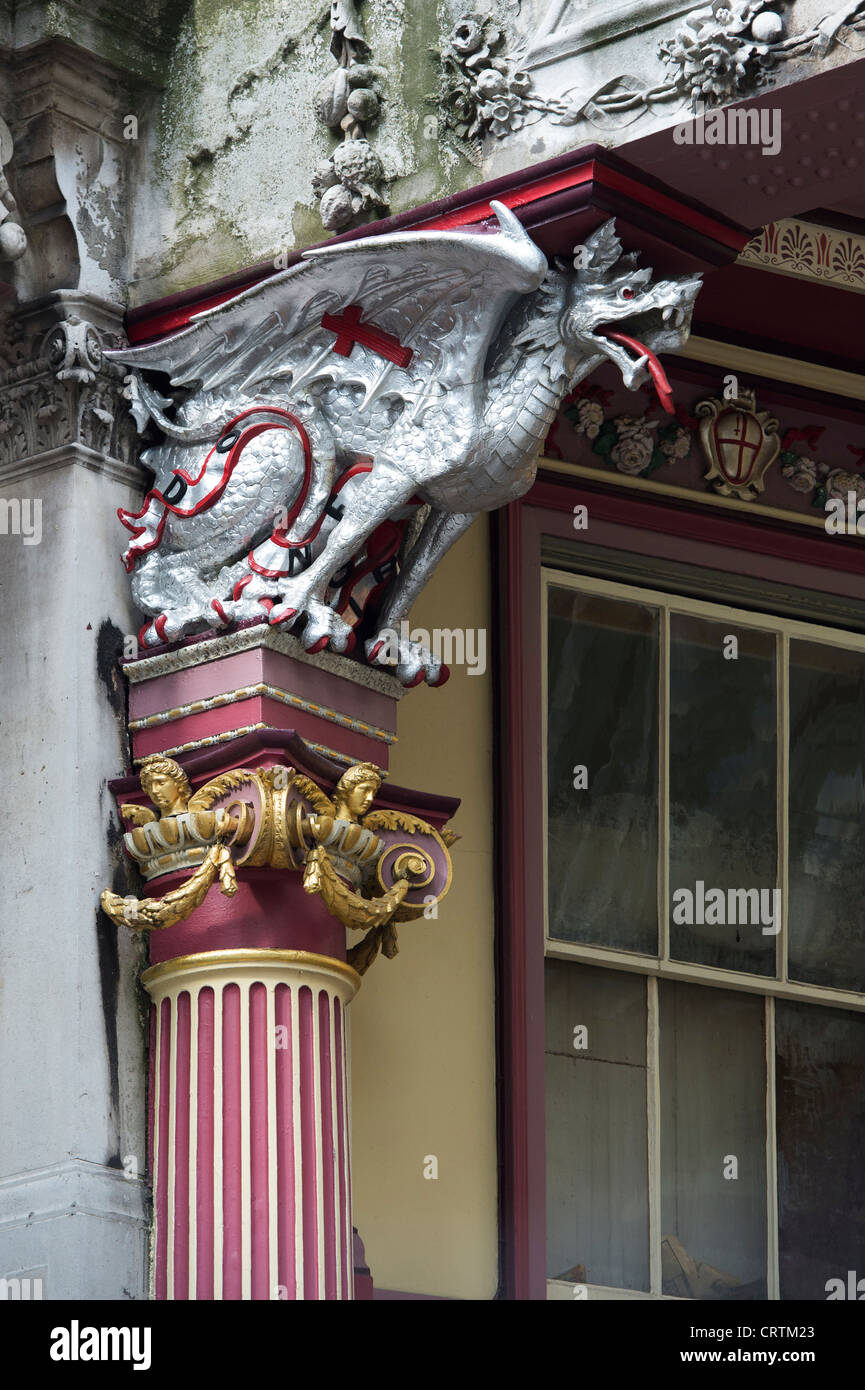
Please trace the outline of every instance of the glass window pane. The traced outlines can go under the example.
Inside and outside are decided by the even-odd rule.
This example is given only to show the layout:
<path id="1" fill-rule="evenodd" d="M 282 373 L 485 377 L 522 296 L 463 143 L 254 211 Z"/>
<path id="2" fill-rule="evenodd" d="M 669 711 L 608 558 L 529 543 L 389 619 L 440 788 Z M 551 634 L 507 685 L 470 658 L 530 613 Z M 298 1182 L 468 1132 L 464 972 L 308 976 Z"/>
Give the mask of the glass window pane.
<path id="1" fill-rule="evenodd" d="M 546 1015 L 547 1264 L 548 1276 L 615 1287 L 647 1290 L 649 1286 L 646 1060 L 646 985 L 643 977 L 548 959 L 545 965 Z"/>
<path id="2" fill-rule="evenodd" d="M 664 1293 L 695 1299 L 766 1299 L 766 1270 L 765 1058 L 764 1001 L 759 997 L 664 980 L 659 982 L 662 1200 L 662 1273 Z"/>
<path id="3" fill-rule="evenodd" d="M 794 979 L 827 986 L 865 991 L 865 855 L 861 846 L 865 819 L 865 654 L 816 643 L 790 642 L 790 771 L 789 804 L 790 831 L 789 974 Z"/>
<path id="4" fill-rule="evenodd" d="M 849 1289 L 849 1273 L 854 1270 L 856 1280 L 865 1277 L 865 1091 L 865 1018 L 860 1014 L 780 1000 L 776 1002 L 776 1074 L 781 1298 L 824 1301 L 832 1289 L 827 1289 L 828 1280 L 840 1280 Z"/>
<path id="5" fill-rule="evenodd" d="M 773 634 L 671 613 L 670 686 L 670 849 L 671 955 L 677 960 L 774 975 L 776 935 L 780 924 L 780 891 L 776 891 L 776 698 L 775 639 Z M 738 650 L 735 660 L 724 656 L 725 651 Z"/>
<path id="6" fill-rule="evenodd" d="M 658 612 L 647 607 L 552 586 L 548 592 L 548 838 L 549 930 L 552 937 L 656 954 L 657 945 L 658 651 Z M 576 765 L 585 765 L 588 785 L 582 790 L 574 787 Z"/>

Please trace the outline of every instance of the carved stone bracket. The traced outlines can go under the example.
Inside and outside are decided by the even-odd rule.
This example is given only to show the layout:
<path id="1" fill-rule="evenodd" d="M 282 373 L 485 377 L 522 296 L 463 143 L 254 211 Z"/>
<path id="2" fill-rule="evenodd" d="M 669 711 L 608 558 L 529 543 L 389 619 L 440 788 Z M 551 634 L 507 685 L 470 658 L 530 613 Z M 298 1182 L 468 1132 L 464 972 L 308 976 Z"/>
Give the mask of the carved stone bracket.
<path id="1" fill-rule="evenodd" d="M 120 343 L 120 310 L 85 296 L 61 291 L 7 314 L 4 325 L 2 356 L 0 360 L 0 467 L 6 476 L 19 465 L 32 469 L 35 460 L 74 445 L 100 455 L 106 466 L 119 465 L 124 477 L 136 477 L 134 461 L 136 430 L 126 407 L 123 370 L 104 356 L 104 349 Z"/>

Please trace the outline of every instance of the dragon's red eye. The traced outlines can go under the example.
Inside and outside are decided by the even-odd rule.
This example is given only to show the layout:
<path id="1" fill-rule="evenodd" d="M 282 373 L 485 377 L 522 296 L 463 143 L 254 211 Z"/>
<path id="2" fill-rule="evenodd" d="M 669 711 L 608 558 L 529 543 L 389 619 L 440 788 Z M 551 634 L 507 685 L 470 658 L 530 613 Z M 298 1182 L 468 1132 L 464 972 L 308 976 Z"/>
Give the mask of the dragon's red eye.
<path id="1" fill-rule="evenodd" d="M 621 298 L 629 300 L 635 298 L 635 291 L 631 288 L 623 288 L 621 291 Z"/>

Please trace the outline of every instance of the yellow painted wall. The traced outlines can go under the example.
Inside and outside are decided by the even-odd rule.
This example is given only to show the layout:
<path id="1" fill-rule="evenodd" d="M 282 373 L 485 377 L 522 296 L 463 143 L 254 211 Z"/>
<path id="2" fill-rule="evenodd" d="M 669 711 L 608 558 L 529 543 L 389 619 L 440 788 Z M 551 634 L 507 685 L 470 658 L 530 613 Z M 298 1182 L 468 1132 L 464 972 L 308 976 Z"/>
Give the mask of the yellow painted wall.
<path id="1" fill-rule="evenodd" d="M 436 691 L 424 685 L 408 693 L 399 705 L 398 741 L 391 758 L 390 777 L 399 784 L 463 799 L 451 826 L 464 837 L 453 847 L 454 881 L 437 919 L 400 926 L 400 954 L 392 961 L 377 959 L 351 1008 L 354 1222 L 363 1240 L 375 1284 L 381 1288 L 469 1299 L 492 1299 L 497 1287 L 497 1151 L 496 1146 L 492 819 L 492 708 L 489 537 L 488 520 L 483 516 L 446 557 L 411 613 L 412 626 L 487 629 L 487 671 L 481 677 L 456 666 L 447 685 Z M 438 1179 L 424 1179 L 424 1158 L 431 1154 L 438 1159 Z"/>

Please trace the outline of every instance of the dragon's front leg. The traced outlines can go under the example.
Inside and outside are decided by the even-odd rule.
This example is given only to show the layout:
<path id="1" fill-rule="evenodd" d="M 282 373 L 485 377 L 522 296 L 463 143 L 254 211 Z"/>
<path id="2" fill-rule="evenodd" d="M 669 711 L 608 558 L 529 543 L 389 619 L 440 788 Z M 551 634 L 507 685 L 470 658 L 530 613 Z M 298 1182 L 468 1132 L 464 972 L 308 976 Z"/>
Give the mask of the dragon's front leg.
<path id="1" fill-rule="evenodd" d="M 448 669 L 435 654 L 419 644 L 402 638 L 397 629 L 401 621 L 407 617 L 415 600 L 441 559 L 474 520 L 475 513 L 453 513 L 433 508 L 405 562 L 388 589 L 378 620 L 378 631 L 366 644 L 367 657 L 371 664 L 394 667 L 399 678 L 404 684 L 413 685 L 424 679 L 431 685 L 443 684 L 449 674 Z"/>
<path id="2" fill-rule="evenodd" d="M 356 556 L 375 529 L 407 502 L 417 485 L 397 468 L 376 462 L 375 467 L 329 534 L 322 550 L 298 576 L 280 581 L 281 601 L 271 609 L 270 618 L 272 624 L 296 622 L 302 617 L 306 620 L 301 640 L 308 651 L 318 650 L 329 644 L 342 651 L 348 649 L 351 630 L 326 601 L 328 582 Z"/>

